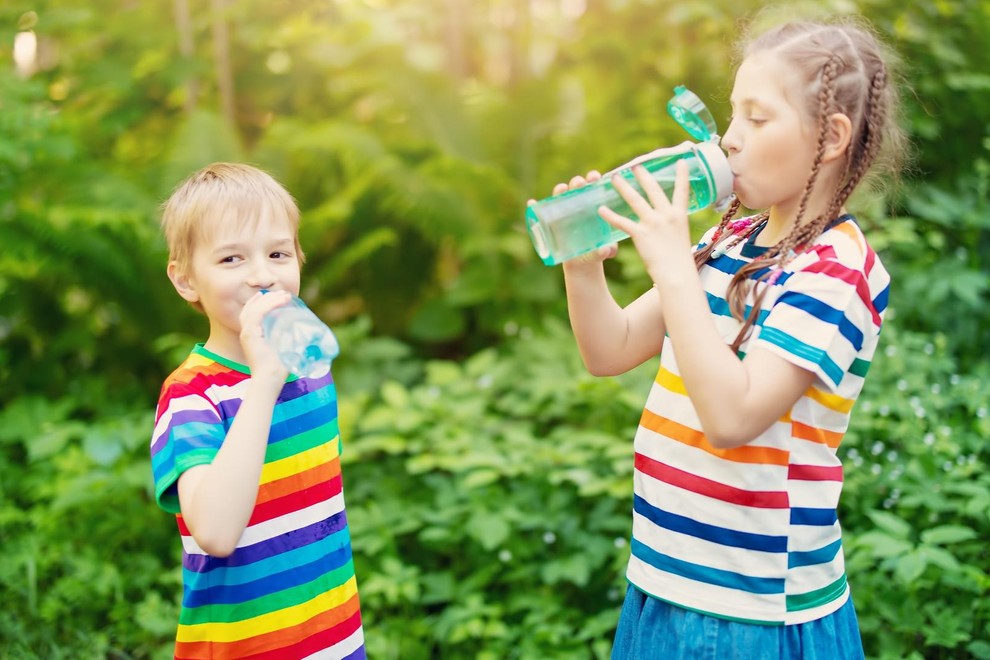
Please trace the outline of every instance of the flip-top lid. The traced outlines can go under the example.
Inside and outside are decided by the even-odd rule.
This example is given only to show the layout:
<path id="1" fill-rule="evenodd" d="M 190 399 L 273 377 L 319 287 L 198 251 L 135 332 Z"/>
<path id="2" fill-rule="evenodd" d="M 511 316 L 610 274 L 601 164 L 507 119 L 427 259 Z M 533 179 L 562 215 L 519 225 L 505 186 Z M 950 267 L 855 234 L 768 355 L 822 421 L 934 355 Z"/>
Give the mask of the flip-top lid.
<path id="1" fill-rule="evenodd" d="M 713 116 L 699 97 L 682 85 L 674 88 L 675 95 L 667 103 L 668 114 L 695 139 L 704 142 L 717 139 L 717 129 Z"/>

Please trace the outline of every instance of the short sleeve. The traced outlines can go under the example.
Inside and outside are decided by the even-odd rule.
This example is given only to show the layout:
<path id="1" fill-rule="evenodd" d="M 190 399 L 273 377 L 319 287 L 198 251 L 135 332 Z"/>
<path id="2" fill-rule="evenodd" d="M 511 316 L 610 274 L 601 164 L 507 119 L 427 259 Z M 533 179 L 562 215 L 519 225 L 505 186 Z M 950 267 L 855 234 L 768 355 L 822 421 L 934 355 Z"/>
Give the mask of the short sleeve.
<path id="1" fill-rule="evenodd" d="M 226 430 L 218 409 L 212 401 L 201 392 L 194 391 L 186 385 L 174 384 L 163 389 L 156 413 L 156 422 L 151 445 L 151 458 L 156 500 L 160 507 L 171 513 L 180 513 L 177 484 L 180 475 L 191 467 L 211 463 L 226 436 Z"/>
<path id="2" fill-rule="evenodd" d="M 873 348 L 883 320 L 875 302 L 878 298 L 871 290 L 870 279 L 863 267 L 845 264 L 833 259 L 817 259 L 798 270 L 790 271 L 778 281 L 782 289 L 768 312 L 754 345 L 771 350 L 795 365 L 813 371 L 832 392 L 836 391 L 864 347 Z"/>

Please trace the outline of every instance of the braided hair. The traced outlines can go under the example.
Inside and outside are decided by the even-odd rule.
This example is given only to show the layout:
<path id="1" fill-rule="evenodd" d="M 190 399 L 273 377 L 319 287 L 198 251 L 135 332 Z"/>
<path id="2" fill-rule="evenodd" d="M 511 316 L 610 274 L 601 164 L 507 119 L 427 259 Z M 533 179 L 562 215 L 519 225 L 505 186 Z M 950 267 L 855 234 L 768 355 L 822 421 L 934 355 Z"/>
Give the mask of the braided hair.
<path id="1" fill-rule="evenodd" d="M 869 28 L 851 23 L 829 23 L 796 21 L 783 24 L 760 35 L 743 50 L 745 56 L 767 51 L 775 53 L 796 69 L 807 83 L 805 114 L 818 128 L 817 148 L 812 167 L 800 201 L 792 231 L 764 253 L 761 259 L 742 265 L 729 283 L 727 297 L 732 316 L 744 322 L 731 347 L 737 351 L 748 336 L 757 317 L 764 297 L 778 272 L 797 254 L 818 238 L 838 215 L 844 204 L 878 161 L 882 146 L 887 147 L 889 168 L 896 172 L 896 161 L 905 139 L 893 118 L 897 104 L 897 90 L 891 85 L 884 50 Z M 844 113 L 851 122 L 852 131 L 843 171 L 824 211 L 806 220 L 809 200 L 819 176 L 828 138 L 828 118 L 836 113 Z M 699 269 L 711 256 L 716 244 L 740 208 L 736 199 L 723 216 L 712 241 L 694 255 Z M 747 297 L 756 288 L 749 315 L 745 313 Z"/>

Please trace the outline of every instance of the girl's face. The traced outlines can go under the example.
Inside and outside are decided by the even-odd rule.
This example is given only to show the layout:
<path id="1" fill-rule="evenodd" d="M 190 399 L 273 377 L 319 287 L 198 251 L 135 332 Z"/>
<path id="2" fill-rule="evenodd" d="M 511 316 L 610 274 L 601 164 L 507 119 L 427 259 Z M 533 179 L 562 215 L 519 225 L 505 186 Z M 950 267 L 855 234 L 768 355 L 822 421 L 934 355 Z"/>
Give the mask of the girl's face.
<path id="1" fill-rule="evenodd" d="M 795 214 L 810 175 L 816 151 L 818 135 L 799 105 L 799 95 L 803 85 L 793 68 L 771 52 L 758 52 L 746 58 L 738 69 L 731 97 L 733 117 L 721 143 L 727 154 L 734 176 L 734 190 L 742 205 L 753 210 L 776 207 L 776 213 Z"/>
<path id="2" fill-rule="evenodd" d="M 254 223 L 228 222 L 205 235 L 197 244 L 193 252 L 186 279 L 192 298 L 187 299 L 201 304 L 210 322 L 210 336 L 206 346 L 210 349 L 234 360 L 243 361 L 239 337 L 240 329 L 240 313 L 246 301 L 261 289 L 285 290 L 298 295 L 300 284 L 300 264 L 296 249 L 295 233 L 288 220 L 265 213 Z"/>

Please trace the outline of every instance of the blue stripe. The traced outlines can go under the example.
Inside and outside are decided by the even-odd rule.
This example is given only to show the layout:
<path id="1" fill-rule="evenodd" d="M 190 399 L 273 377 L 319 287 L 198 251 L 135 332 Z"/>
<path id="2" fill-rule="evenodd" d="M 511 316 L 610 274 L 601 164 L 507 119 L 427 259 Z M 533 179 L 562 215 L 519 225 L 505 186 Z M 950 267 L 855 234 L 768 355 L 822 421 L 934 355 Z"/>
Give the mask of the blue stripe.
<path id="1" fill-rule="evenodd" d="M 270 538 L 248 546 L 238 548 L 233 554 L 225 558 L 214 557 L 209 555 L 185 554 L 183 558 L 183 565 L 185 569 L 202 573 L 229 566 L 240 566 L 250 564 L 315 542 L 347 527 L 346 511 L 341 511 L 308 526 L 293 530 L 279 536 L 279 543 L 272 543 Z"/>
<path id="2" fill-rule="evenodd" d="M 731 311 L 727 301 L 706 291 L 706 295 L 708 299 L 708 305 L 713 314 L 725 317 L 731 317 Z M 761 326 L 769 314 L 769 310 L 765 309 L 761 309 L 755 324 Z M 748 316 L 752 309 L 751 305 L 746 305 L 744 313 Z"/>
<path id="3" fill-rule="evenodd" d="M 720 545 L 765 552 L 782 553 L 787 552 L 787 537 L 748 533 L 698 522 L 690 518 L 665 511 L 651 505 L 637 494 L 634 498 L 634 511 L 662 528 L 691 536 Z"/>
<path id="4" fill-rule="evenodd" d="M 857 351 L 861 350 L 863 343 L 863 332 L 847 318 L 843 312 L 826 304 L 820 300 L 802 293 L 794 292 L 785 292 L 780 296 L 775 304 L 786 304 L 793 308 L 803 311 L 824 322 L 838 327 L 839 331 Z"/>
<path id="5" fill-rule="evenodd" d="M 788 560 L 788 567 L 793 568 L 811 566 L 829 563 L 833 560 L 841 549 L 841 538 L 821 548 L 812 551 L 796 552 L 789 553 Z"/>
<path id="6" fill-rule="evenodd" d="M 246 602 L 264 596 L 308 583 L 323 575 L 348 564 L 351 560 L 351 547 L 348 545 L 306 565 L 296 566 L 290 565 L 285 570 L 245 584 L 214 586 L 208 576 L 200 576 L 203 581 L 210 586 L 197 590 L 187 582 L 184 589 L 183 607 L 191 608 L 221 604 L 233 604 Z"/>
<path id="7" fill-rule="evenodd" d="M 796 507 L 791 509 L 790 524 L 795 525 L 820 526 L 833 526 L 837 521 L 837 514 L 835 509 L 807 508 L 798 508 Z"/>
<path id="8" fill-rule="evenodd" d="M 632 555 L 660 571 L 676 575 L 690 580 L 747 592 L 757 594 L 783 594 L 785 581 L 781 578 L 766 578 L 754 577 L 688 562 L 659 553 L 634 538 L 631 544 Z"/>
<path id="9" fill-rule="evenodd" d="M 258 580 L 285 566 L 300 566 L 312 563 L 350 544 L 349 530 L 345 528 L 318 541 L 275 555 L 270 556 L 250 564 L 231 566 L 221 566 L 209 571 L 207 579 L 202 578 L 205 574 L 183 568 L 183 583 L 189 585 L 215 585 L 219 584 L 230 586 L 245 584 Z"/>
<path id="10" fill-rule="evenodd" d="M 883 312 L 886 308 L 888 304 L 890 286 L 889 285 L 873 299 L 873 304 L 878 314 Z"/>
<path id="11" fill-rule="evenodd" d="M 776 328 L 762 328 L 758 339 L 779 347 L 796 356 L 819 366 L 825 374 L 834 384 L 838 385 L 844 374 L 843 370 L 837 366 L 824 350 L 818 349 L 799 341 L 790 335 L 783 332 Z"/>

